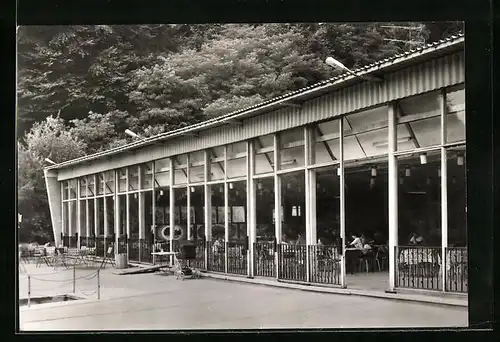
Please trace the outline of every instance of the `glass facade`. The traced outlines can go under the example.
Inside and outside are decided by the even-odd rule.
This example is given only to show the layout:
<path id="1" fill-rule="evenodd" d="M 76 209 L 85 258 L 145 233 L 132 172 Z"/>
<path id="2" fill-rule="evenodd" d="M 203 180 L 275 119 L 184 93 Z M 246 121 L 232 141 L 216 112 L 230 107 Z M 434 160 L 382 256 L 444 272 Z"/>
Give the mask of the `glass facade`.
<path id="1" fill-rule="evenodd" d="M 263 274 L 287 278 L 291 266 L 281 269 L 275 263 L 293 262 L 304 265 L 299 281 L 318 279 L 325 255 L 334 261 L 328 265 L 338 276 L 346 261 L 339 251 L 343 247 L 351 248 L 356 239 L 381 249 L 373 250 L 374 263 L 365 267 L 387 272 L 388 254 L 395 253 L 393 269 L 402 285 L 412 275 L 418 280 L 440 264 L 445 249 L 467 247 L 466 200 L 465 98 L 463 85 L 401 99 L 395 103 L 373 107 L 326 120 L 241 141 L 120 168 L 61 182 L 63 235 L 72 235 L 79 230 L 81 236 L 109 236 L 116 232 L 134 239 L 170 240 L 170 226 L 173 222 L 173 240 L 194 240 L 206 247 L 207 260 L 218 263 L 215 270 L 228 272 L 232 269 L 253 274 L 256 262 L 268 262 L 273 271 L 266 274 L 266 264 L 261 264 L 259 270 Z M 433 275 L 435 282 L 430 289 L 442 290 L 444 282 L 440 275 Z M 419 248 L 431 250 L 424 258 L 410 254 Z M 234 254 L 247 259 L 247 248 L 253 259 L 237 265 Z M 303 248 L 302 246 L 331 246 L 328 252 Z M 304 259 L 293 259 L 292 253 L 304 253 Z M 391 224 L 391 210 L 396 210 L 397 220 Z M 431 264 L 430 271 L 412 265 Z M 255 252 L 253 244 L 269 244 Z M 390 191 L 391 179 L 396 179 L 394 193 Z M 280 250 L 273 244 L 295 246 Z M 390 251 L 388 241 L 393 241 L 396 251 Z M 394 208 L 390 209 L 391 195 L 396 199 Z M 276 252 L 276 259 L 268 257 Z"/>

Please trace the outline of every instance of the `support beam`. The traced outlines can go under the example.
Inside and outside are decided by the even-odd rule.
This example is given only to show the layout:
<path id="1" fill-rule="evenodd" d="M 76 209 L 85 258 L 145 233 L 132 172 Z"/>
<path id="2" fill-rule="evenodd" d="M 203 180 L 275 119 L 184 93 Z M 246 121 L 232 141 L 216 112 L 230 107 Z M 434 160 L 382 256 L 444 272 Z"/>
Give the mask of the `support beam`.
<path id="1" fill-rule="evenodd" d="M 306 235 L 306 282 L 310 282 L 310 268 L 309 261 L 310 257 L 309 252 L 309 245 L 312 245 L 311 238 L 312 238 L 311 215 L 310 197 L 312 189 L 311 190 L 310 178 L 311 170 L 305 170 L 304 172 L 305 186 L 304 193 L 305 206 L 304 211 L 301 210 L 304 215 L 305 213 Z M 305 145 L 304 152 L 304 157 L 305 165 L 310 165 L 310 128 L 306 125 L 303 129 L 304 141 Z"/>
<path id="2" fill-rule="evenodd" d="M 224 147 L 224 168 L 226 171 L 224 174 L 224 191 L 223 189 L 224 197 L 224 223 L 225 235 L 224 239 L 225 245 L 225 273 L 229 272 L 228 271 L 228 254 L 229 232 L 229 192 L 227 179 L 227 155 L 228 155 L 227 151 L 228 149 L 226 144 Z"/>
<path id="3" fill-rule="evenodd" d="M 346 195 L 345 188 L 345 174 L 344 151 L 344 121 L 343 117 L 339 122 L 340 139 L 339 143 L 340 155 L 340 163 L 339 167 L 340 173 L 339 178 L 340 176 L 339 184 L 340 182 L 340 209 L 339 207 L 340 215 L 340 226 L 341 246 L 339 246 L 341 254 L 341 275 L 340 279 L 342 288 L 346 288 L 346 254 L 345 248 L 346 234 L 345 229 L 346 225 L 345 196 Z"/>
<path id="4" fill-rule="evenodd" d="M 204 210 L 205 232 L 205 241 L 210 243 L 212 234 L 211 209 L 211 187 L 207 184 L 209 173 L 210 175 L 211 169 L 209 150 L 204 150 L 204 159 L 205 163 L 204 170 L 205 177 L 204 178 Z M 205 244 L 205 267 L 208 268 L 208 246 L 209 245 Z"/>
<path id="5" fill-rule="evenodd" d="M 169 248 L 170 252 L 174 252 L 174 248 L 173 244 L 174 238 L 175 216 L 175 190 L 173 186 L 175 183 L 174 160 L 174 158 L 170 158 L 170 169 L 173 171 L 169 173 L 170 178 L 169 197 L 169 208 L 170 213 L 169 218 Z M 173 261 L 173 257 L 170 257 L 170 264 L 172 265 Z"/>
<path id="6" fill-rule="evenodd" d="M 121 220 L 120 211 L 120 205 L 118 193 L 119 181 L 118 169 L 113 172 L 114 180 L 114 192 L 113 196 L 114 200 L 114 219 L 115 227 L 114 225 L 115 242 L 115 246 L 114 250 L 115 254 L 118 254 L 118 249 L 119 245 L 118 244 L 120 233 Z"/>
<path id="7" fill-rule="evenodd" d="M 446 251 L 448 247 L 448 185 L 447 178 L 448 180 L 447 163 L 447 149 L 441 146 L 441 235 L 442 239 L 441 243 L 442 247 L 441 258 L 442 291 L 446 291 L 446 273 L 448 260 L 446 258 Z M 446 96 L 446 91 L 442 89 L 439 98 L 440 105 L 441 125 L 441 144 L 444 146 L 447 142 L 447 119 Z"/>
<path id="8" fill-rule="evenodd" d="M 96 196 L 97 194 L 97 187 L 98 189 L 97 181 L 97 177 L 94 173 L 93 178 L 94 176 L 94 235 L 96 238 L 99 234 L 99 217 L 98 204 L 98 200 Z"/>
<path id="9" fill-rule="evenodd" d="M 274 156 L 274 165 L 277 167 L 274 167 L 274 181 L 275 201 L 274 205 L 275 227 L 275 235 L 277 244 L 281 244 L 282 240 L 282 236 L 281 205 L 281 179 L 277 172 L 280 164 L 279 141 L 279 137 L 277 132 L 273 136 L 273 143 L 275 151 Z M 275 250 L 275 267 L 276 279 L 279 275 L 279 252 Z"/>
<path id="10" fill-rule="evenodd" d="M 192 221 L 191 214 L 191 197 L 190 186 L 186 186 L 186 190 L 187 218 L 186 226 L 187 240 L 192 240 L 191 237 L 191 219 Z M 187 182 L 189 185 L 191 176 L 190 174 L 191 170 L 190 169 L 191 162 L 190 161 L 190 155 L 188 152 L 187 157 Z"/>
<path id="11" fill-rule="evenodd" d="M 77 247 L 79 250 L 80 246 L 81 228 L 81 211 L 80 200 L 81 196 L 80 185 L 80 179 L 76 179 L 77 188 L 76 211 L 77 234 L 78 236 L 76 243 L 77 243 Z"/>
<path id="12" fill-rule="evenodd" d="M 254 277 L 254 255 L 255 251 L 254 246 L 256 242 L 256 210 L 255 187 L 255 181 L 253 177 L 255 170 L 255 152 L 253 139 L 252 140 L 247 141 L 247 238 L 249 241 L 249 249 L 247 252 L 248 268 L 247 273 L 249 277 Z"/>
<path id="13" fill-rule="evenodd" d="M 389 106 L 388 115 L 389 124 L 388 131 L 388 169 L 389 203 L 389 288 L 388 290 L 392 292 L 395 291 L 396 282 L 396 261 L 397 257 L 396 252 L 396 248 L 398 244 L 398 169 L 397 158 L 394 154 L 397 148 L 397 132 L 396 128 L 397 104 L 392 102 Z"/>

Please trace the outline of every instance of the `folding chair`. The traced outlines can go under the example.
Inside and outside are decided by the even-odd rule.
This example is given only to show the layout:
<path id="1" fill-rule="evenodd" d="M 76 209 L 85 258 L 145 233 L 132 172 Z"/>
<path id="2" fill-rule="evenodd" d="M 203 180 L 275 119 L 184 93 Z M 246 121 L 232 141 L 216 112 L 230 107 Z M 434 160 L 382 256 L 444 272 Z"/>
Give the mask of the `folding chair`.
<path id="1" fill-rule="evenodd" d="M 64 267 L 67 269 L 69 268 L 66 262 L 64 253 L 61 252 L 61 249 L 56 249 L 56 254 L 54 260 L 54 269 L 56 269 L 59 265 Z"/>
<path id="2" fill-rule="evenodd" d="M 100 268 L 104 267 L 102 266 L 106 267 L 105 265 L 109 263 L 110 264 L 114 267 L 116 266 L 115 263 L 114 249 L 113 246 L 109 246 L 103 259 L 101 263 Z"/>

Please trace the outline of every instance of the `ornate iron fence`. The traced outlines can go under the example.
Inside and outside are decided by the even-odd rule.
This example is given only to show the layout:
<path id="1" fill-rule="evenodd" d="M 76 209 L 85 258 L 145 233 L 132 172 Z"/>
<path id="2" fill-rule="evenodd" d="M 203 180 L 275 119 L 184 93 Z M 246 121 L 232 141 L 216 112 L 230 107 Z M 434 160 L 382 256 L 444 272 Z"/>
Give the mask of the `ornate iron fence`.
<path id="1" fill-rule="evenodd" d="M 67 243 L 69 243 L 68 247 L 72 248 L 76 248 L 78 243 L 78 238 L 75 236 L 70 236 L 69 238 L 69 242 Z"/>
<path id="2" fill-rule="evenodd" d="M 153 263 L 153 257 L 151 253 L 153 252 L 153 244 L 151 240 L 149 239 L 139 239 L 139 252 L 140 250 L 139 257 L 139 261 L 142 262 L 149 263 Z"/>
<path id="3" fill-rule="evenodd" d="M 91 236 L 87 237 L 87 247 L 91 248 L 95 248 L 96 246 L 96 240 L 95 236 Z"/>
<path id="4" fill-rule="evenodd" d="M 256 276 L 272 277 L 276 277 L 275 260 L 275 256 L 276 246 L 274 242 L 257 242 L 253 244 L 254 252 L 254 272 Z"/>
<path id="5" fill-rule="evenodd" d="M 129 238 L 127 242 L 128 242 L 128 259 L 131 261 L 139 262 L 140 260 L 140 240 L 137 238 Z"/>
<path id="6" fill-rule="evenodd" d="M 340 285 L 341 265 L 341 257 L 336 246 L 317 245 L 308 245 L 309 259 L 310 282 L 317 283 Z"/>
<path id="7" fill-rule="evenodd" d="M 208 261 L 207 269 L 211 271 L 225 272 L 225 244 L 217 241 L 207 241 Z"/>
<path id="8" fill-rule="evenodd" d="M 205 260 L 205 249 L 206 249 L 204 240 L 198 239 L 200 240 L 196 240 L 196 259 L 190 261 L 190 265 L 195 268 L 204 270 L 206 269 Z"/>
<path id="9" fill-rule="evenodd" d="M 307 268 L 306 264 L 307 260 L 307 245 L 296 245 L 280 244 L 278 248 L 278 279 L 298 281 L 305 282 L 307 281 Z"/>
<path id="10" fill-rule="evenodd" d="M 127 252 L 127 237 L 125 236 L 120 236 L 119 238 L 118 236 L 118 240 L 117 253 L 120 254 L 126 254 Z"/>
<path id="11" fill-rule="evenodd" d="M 440 265 L 442 265 L 440 252 L 442 248 L 438 247 L 404 246 L 395 246 L 396 264 L 396 287 L 432 290 L 442 290 L 442 283 L 440 273 Z"/>
<path id="12" fill-rule="evenodd" d="M 244 275 L 248 275 L 247 262 L 247 250 L 245 242 L 235 241 L 226 242 L 226 248 L 228 263 L 227 269 L 227 273 Z"/>
<path id="13" fill-rule="evenodd" d="M 101 257 L 105 256 L 104 255 L 105 249 L 105 240 L 104 236 L 97 236 L 99 237 L 95 237 L 95 244 L 96 252 L 96 256 Z"/>
<path id="14" fill-rule="evenodd" d="M 446 249 L 446 291 L 468 293 L 468 256 L 466 247 L 450 247 Z"/>
<path id="15" fill-rule="evenodd" d="M 84 246 L 88 246 L 88 241 L 86 236 L 80 236 L 80 248 Z"/>

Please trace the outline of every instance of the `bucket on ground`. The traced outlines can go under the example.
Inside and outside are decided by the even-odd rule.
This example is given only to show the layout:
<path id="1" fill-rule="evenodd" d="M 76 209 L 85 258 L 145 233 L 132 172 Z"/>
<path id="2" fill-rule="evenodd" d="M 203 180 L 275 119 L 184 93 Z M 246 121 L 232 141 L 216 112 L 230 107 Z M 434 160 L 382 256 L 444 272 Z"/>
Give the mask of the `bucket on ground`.
<path id="1" fill-rule="evenodd" d="M 121 254 L 116 254 L 115 258 L 116 266 L 117 269 L 124 269 L 128 267 L 127 256 L 127 254 L 125 253 L 119 253 Z"/>

